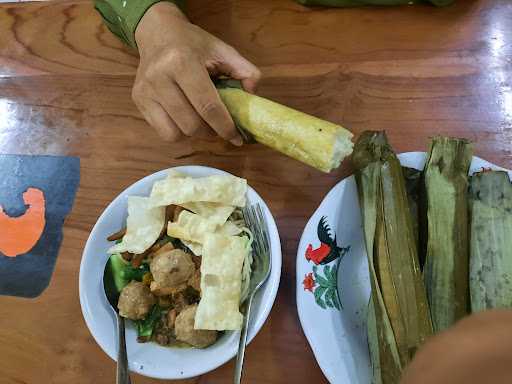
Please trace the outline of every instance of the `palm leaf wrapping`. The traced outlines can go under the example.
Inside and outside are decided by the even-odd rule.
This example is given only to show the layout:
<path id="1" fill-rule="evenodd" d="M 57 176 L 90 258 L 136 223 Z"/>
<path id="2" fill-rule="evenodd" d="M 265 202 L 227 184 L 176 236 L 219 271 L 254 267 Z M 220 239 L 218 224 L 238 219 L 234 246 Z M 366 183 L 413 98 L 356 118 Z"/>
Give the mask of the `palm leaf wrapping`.
<path id="1" fill-rule="evenodd" d="M 420 208 L 419 205 L 421 184 L 421 180 L 422 172 L 414 168 L 402 167 L 404 175 L 406 188 L 408 199 L 409 206 L 411 213 L 414 234 L 415 236 L 416 244 L 419 244 L 419 212 Z"/>
<path id="2" fill-rule="evenodd" d="M 473 312 L 496 308 L 512 308 L 512 186 L 508 174 L 502 171 L 486 171 L 474 175 L 471 179 L 471 185 L 469 198 L 471 211 L 470 278 L 471 308 Z"/>
<path id="3" fill-rule="evenodd" d="M 435 333 L 444 330 L 468 313 L 469 294 L 468 283 L 469 254 L 468 203 L 468 174 L 472 156 L 472 146 L 467 140 L 442 137 L 434 137 L 432 142 L 424 173 L 426 194 L 427 222 L 427 243 L 424 276 Z"/>
<path id="4" fill-rule="evenodd" d="M 304 5 L 316 5 L 336 7 L 352 7 L 366 5 L 392 6 L 401 5 L 406 5 L 420 3 L 430 3 L 437 6 L 446 6 L 452 4 L 455 0 L 296 0 L 300 3 Z"/>
<path id="5" fill-rule="evenodd" d="M 375 383 L 394 384 L 399 382 L 402 370 L 409 363 L 418 347 L 433 333 L 426 293 L 418 261 L 417 249 L 405 185 L 404 175 L 399 162 L 388 143 L 384 132 L 364 132 L 354 147 L 353 161 L 356 168 L 356 180 L 362 213 L 372 292 L 369 308 L 368 325 L 368 333 Z"/>

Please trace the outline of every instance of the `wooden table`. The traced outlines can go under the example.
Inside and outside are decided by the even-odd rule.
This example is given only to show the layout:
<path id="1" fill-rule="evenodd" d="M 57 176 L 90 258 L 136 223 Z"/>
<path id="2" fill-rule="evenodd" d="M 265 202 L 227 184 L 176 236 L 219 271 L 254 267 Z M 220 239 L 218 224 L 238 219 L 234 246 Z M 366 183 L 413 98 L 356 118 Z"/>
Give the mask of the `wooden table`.
<path id="1" fill-rule="evenodd" d="M 0 8 L 0 153 L 70 155 L 81 157 L 81 181 L 74 207 L 64 226 L 64 240 L 50 287 L 36 300 L 0 297 L 0 383 L 114 383 L 114 363 L 98 348 L 83 321 L 78 298 L 78 273 L 82 250 L 91 228 L 106 205 L 127 186 L 149 173 L 175 165 L 198 164 L 221 168 L 247 179 L 269 204 L 277 220 L 282 239 L 283 267 L 279 294 L 268 322 L 248 349 L 246 368 L 247 383 L 319 383 L 325 381 L 299 325 L 295 303 L 295 253 L 303 226 L 328 190 L 350 172 L 350 164 L 327 176 L 258 145 L 235 148 L 218 140 L 190 141 L 174 145 L 161 142 L 136 109 L 129 96 L 138 58 L 107 31 L 89 1 L 3 4 Z M 303 8 L 290 0 L 190 1 L 190 16 L 195 22 L 230 43 L 261 68 L 265 76 L 260 89 L 260 94 L 323 118 L 343 124 L 357 134 L 366 129 L 386 129 L 397 151 L 425 150 L 429 136 L 437 134 L 464 136 L 474 141 L 477 155 L 512 169 L 512 4 L 506 0 L 458 0 L 456 5 L 442 10 L 427 6 L 335 10 Z M 199 383 L 230 383 L 233 367 L 232 361 L 211 373 L 189 381 Z M 150 379 L 135 376 L 135 383 L 157 383 Z"/>

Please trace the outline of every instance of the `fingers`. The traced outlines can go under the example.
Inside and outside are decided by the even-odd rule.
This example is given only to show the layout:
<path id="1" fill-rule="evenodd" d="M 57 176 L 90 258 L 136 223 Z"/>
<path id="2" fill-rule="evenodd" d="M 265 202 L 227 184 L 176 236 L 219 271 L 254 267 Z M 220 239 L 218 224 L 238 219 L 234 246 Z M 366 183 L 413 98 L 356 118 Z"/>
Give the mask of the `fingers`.
<path id="1" fill-rule="evenodd" d="M 254 93 L 256 90 L 258 83 L 261 78 L 261 72 L 257 67 L 242 56 L 233 48 L 225 44 L 223 44 L 219 49 L 222 60 L 219 66 L 221 71 L 228 76 L 235 79 L 240 80 L 244 89 L 249 92 Z"/>
<path id="2" fill-rule="evenodd" d="M 229 113 L 221 100 L 219 95 L 212 82 L 206 69 L 198 62 L 191 62 L 188 70 L 177 75 L 176 80 L 185 95 L 195 110 L 208 125 L 221 137 L 232 142 L 233 144 L 237 145 L 242 143 L 240 136 Z"/>
<path id="3" fill-rule="evenodd" d="M 145 60 L 141 59 L 133 92 L 133 98 L 150 124 L 154 126 L 162 137 L 167 140 L 175 141 L 185 136 L 204 136 L 213 131 L 226 140 L 235 145 L 242 145 L 243 141 L 228 111 L 210 78 L 209 72 L 227 75 L 241 81 L 244 88 L 253 93 L 261 76 L 259 70 L 231 47 L 208 36 L 201 36 L 207 40 L 212 38 L 213 44 L 200 45 L 199 48 L 210 47 L 211 51 L 203 52 L 195 46 L 179 49 L 175 49 L 160 53 L 145 54 L 158 59 Z M 199 33 L 195 28 L 194 33 Z"/>
<path id="4" fill-rule="evenodd" d="M 156 101 L 149 99 L 145 99 L 142 101 L 138 100 L 136 103 L 140 111 L 151 126 L 154 127 L 161 138 L 167 141 L 174 142 L 181 140 L 184 136 L 177 125 L 161 105 Z"/>
<path id="5" fill-rule="evenodd" d="M 184 135 L 189 137 L 194 136 L 205 136 L 211 130 L 195 110 L 189 101 L 175 82 L 169 79 L 166 79 L 161 82 L 156 90 L 160 103 L 168 114 L 173 120 Z"/>

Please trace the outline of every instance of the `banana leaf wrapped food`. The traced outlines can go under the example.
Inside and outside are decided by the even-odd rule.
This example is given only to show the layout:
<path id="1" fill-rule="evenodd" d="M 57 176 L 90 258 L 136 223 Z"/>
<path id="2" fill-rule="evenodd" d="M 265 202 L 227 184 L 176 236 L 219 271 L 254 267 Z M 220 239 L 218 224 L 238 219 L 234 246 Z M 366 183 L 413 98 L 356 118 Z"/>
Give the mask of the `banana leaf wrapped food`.
<path id="1" fill-rule="evenodd" d="M 366 5 L 390 6 L 395 5 L 406 5 L 418 3 L 430 3 L 437 6 L 445 6 L 450 4 L 454 2 L 454 0 L 296 0 L 300 3 L 304 5 L 316 5 L 334 7 L 352 7 Z"/>
<path id="2" fill-rule="evenodd" d="M 434 330 L 438 332 L 446 329 L 468 313 L 469 295 L 469 248 L 468 207 L 468 174 L 472 156 L 472 146 L 467 140 L 443 137 L 434 137 L 431 143 L 430 151 L 424 171 L 426 195 L 427 223 L 427 244 L 424 274 Z"/>
<path id="3" fill-rule="evenodd" d="M 249 93 L 232 85 L 237 83 L 218 82 L 217 86 L 220 96 L 241 132 L 250 135 L 256 141 L 325 172 L 329 172 L 338 167 L 343 159 L 352 153 L 353 145 L 351 141 L 352 133 L 340 126 L 306 114 L 264 98 Z"/>
<path id="4" fill-rule="evenodd" d="M 512 186 L 508 174 L 503 171 L 485 171 L 476 174 L 471 178 L 470 189 L 471 233 L 470 256 L 470 285 L 471 307 L 473 312 L 496 308 L 512 308 Z"/>
<path id="5" fill-rule="evenodd" d="M 368 321 L 368 336 L 374 376 L 373 383 L 394 384 L 399 382 L 402 371 L 412 358 L 415 352 L 432 333 L 432 327 L 426 293 L 418 261 L 416 242 L 406 190 L 404 174 L 399 161 L 388 143 L 384 132 L 364 132 L 356 143 L 353 155 L 353 160 L 356 170 L 356 180 L 361 208 L 372 292 L 369 308 Z"/>
<path id="6" fill-rule="evenodd" d="M 419 239 L 420 211 L 420 207 L 422 176 L 422 171 L 414 168 L 402 167 L 403 170 L 408 201 L 412 219 L 414 233 L 418 251 L 419 253 Z M 420 268 L 422 265 L 421 260 L 421 256 L 418 254 L 420 262 Z"/>

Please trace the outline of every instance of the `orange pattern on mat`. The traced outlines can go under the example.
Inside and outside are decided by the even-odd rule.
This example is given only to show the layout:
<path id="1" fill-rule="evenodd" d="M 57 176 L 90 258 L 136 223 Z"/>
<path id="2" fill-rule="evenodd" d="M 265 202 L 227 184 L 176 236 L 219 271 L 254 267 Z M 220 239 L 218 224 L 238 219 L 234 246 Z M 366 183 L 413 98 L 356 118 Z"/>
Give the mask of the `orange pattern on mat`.
<path id="1" fill-rule="evenodd" d="M 36 244 L 43 232 L 45 225 L 45 197 L 41 190 L 34 188 L 29 188 L 23 195 L 23 199 L 28 208 L 22 216 L 16 217 L 9 217 L 3 210 L 3 208 L 0 204 L 0 252 L 9 257 L 15 257 L 29 252 Z"/>

